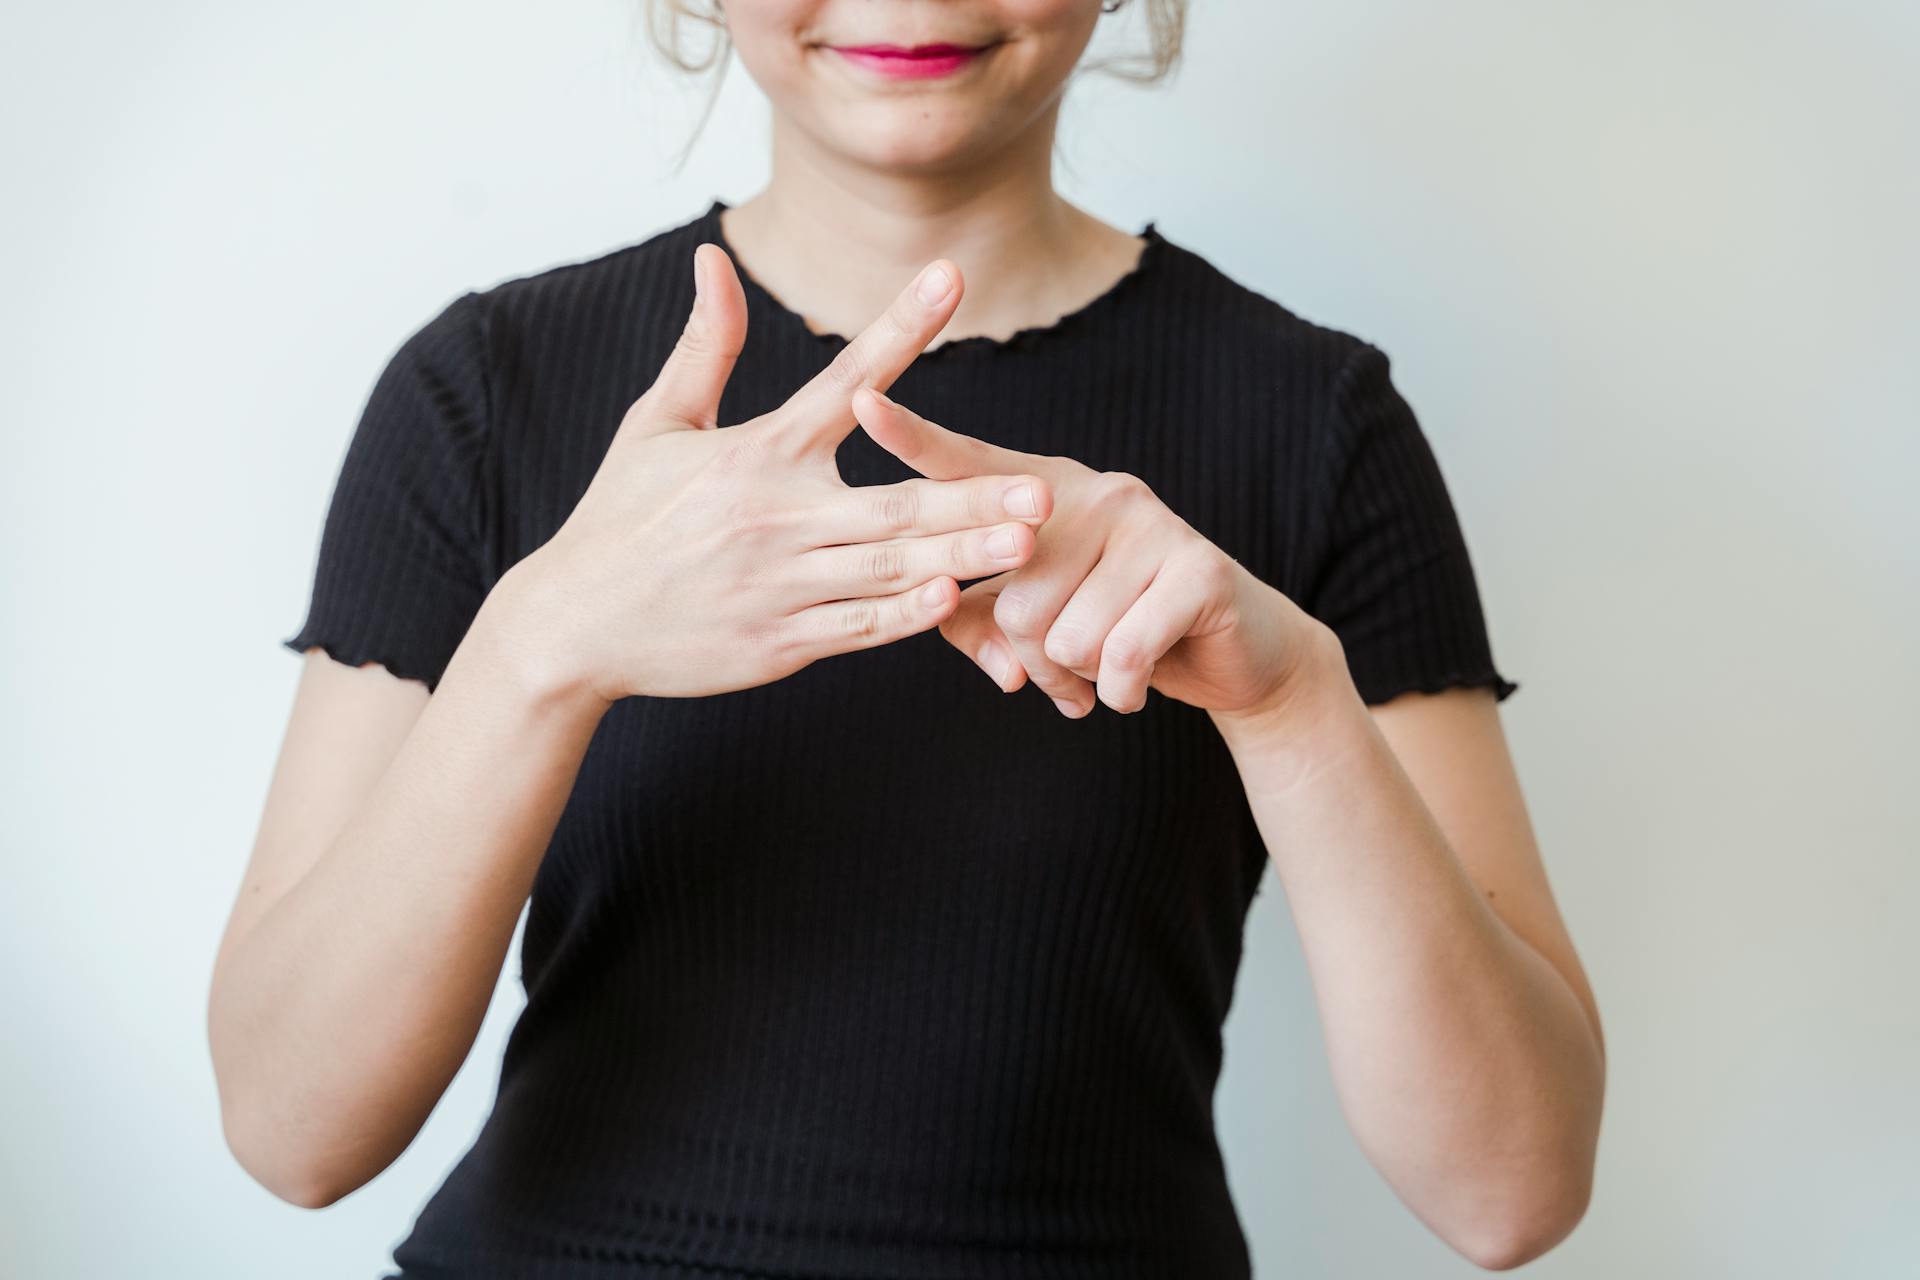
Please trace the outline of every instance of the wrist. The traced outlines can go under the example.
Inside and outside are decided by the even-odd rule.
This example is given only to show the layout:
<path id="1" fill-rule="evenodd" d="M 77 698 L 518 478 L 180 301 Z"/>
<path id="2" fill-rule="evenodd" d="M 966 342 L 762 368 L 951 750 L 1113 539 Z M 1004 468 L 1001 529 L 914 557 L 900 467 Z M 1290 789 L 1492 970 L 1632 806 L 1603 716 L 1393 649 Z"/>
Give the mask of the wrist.
<path id="1" fill-rule="evenodd" d="M 1354 686 L 1338 636 L 1323 624 L 1307 616 L 1292 667 L 1270 695 L 1255 705 L 1232 712 L 1210 711 L 1216 727 L 1232 749 L 1271 752 L 1320 742 L 1368 718 L 1366 707 Z"/>
<path id="2" fill-rule="evenodd" d="M 506 570 L 485 599 L 469 631 L 468 643 L 475 651 L 476 661 L 487 668 L 489 675 L 531 709 L 598 720 L 612 705 L 568 659 L 558 643 L 553 628 L 541 621 L 551 613 L 544 605 L 533 567 L 525 559 Z"/>

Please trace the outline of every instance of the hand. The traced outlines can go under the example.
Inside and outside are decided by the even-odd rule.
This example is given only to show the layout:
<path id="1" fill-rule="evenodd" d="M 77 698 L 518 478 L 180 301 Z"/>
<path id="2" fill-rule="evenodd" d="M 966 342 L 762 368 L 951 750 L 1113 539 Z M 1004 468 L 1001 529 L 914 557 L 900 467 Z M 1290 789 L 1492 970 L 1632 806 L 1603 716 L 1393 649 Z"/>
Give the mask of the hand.
<path id="1" fill-rule="evenodd" d="M 1303 660 L 1325 654 L 1333 633 L 1188 525 L 1134 475 L 1094 470 L 1072 459 L 1014 451 L 945 429 L 868 388 L 853 395 L 852 410 L 871 438 L 924 476 L 948 481 L 1012 471 L 1036 474 L 1052 487 L 1055 505 L 1034 554 L 1024 565 L 967 587 L 956 610 L 940 624 L 942 634 L 1010 693 L 1029 675 L 1070 718 L 1090 714 L 1095 696 L 1118 712 L 1143 708 L 1148 688 L 1226 717 L 1266 715 L 1292 692 L 1296 673 L 1319 664 Z"/>
<path id="2" fill-rule="evenodd" d="M 715 244 L 695 249 L 696 305 L 655 383 L 628 409 L 590 485 L 556 535 L 513 569 L 514 627 L 536 629 L 529 646 L 565 688 L 591 691 L 609 703 L 630 695 L 699 696 L 766 684 L 828 655 L 888 643 L 940 623 L 958 602 L 957 582 L 1026 562 L 1052 502 L 1046 483 L 1034 475 L 977 475 L 951 481 L 916 478 L 889 485 L 849 487 L 834 466 L 836 448 L 854 426 L 848 399 L 858 387 L 890 385 L 948 321 L 963 286 L 954 264 L 938 259 L 824 369 L 777 409 L 743 424 L 716 429 L 719 401 L 746 336 L 746 303 L 730 258 Z M 914 287 L 930 281 L 935 287 L 926 299 Z"/>

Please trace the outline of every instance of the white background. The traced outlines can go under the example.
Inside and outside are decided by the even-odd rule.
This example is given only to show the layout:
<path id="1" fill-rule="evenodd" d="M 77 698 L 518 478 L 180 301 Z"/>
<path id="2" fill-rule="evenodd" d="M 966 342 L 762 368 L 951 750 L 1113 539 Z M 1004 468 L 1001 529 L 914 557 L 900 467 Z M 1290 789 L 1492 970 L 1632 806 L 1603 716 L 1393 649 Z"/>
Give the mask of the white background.
<path id="1" fill-rule="evenodd" d="M 1893 2 L 1200 1 L 1180 75 L 1148 92 L 1092 76 L 1072 90 L 1062 132 L 1062 189 L 1128 230 L 1148 220 L 1260 291 L 1384 346 L 1442 461 L 1478 566 L 1499 662 L 1524 687 L 1503 708 L 1554 884 L 1597 989 L 1610 1041 L 1610 1089 L 1596 1194 L 1585 1222 L 1531 1271 L 1556 1278 L 1910 1276 L 1920 1249 L 1920 823 L 1914 813 L 1920 586 L 1920 337 L 1914 233 L 1920 226 L 1920 8 Z M 211 957 L 250 843 L 300 662 L 277 643 L 300 623 L 328 490 L 370 382 L 399 340 L 458 292 L 637 240 L 763 181 L 766 105 L 739 68 L 684 173 L 668 163 L 694 123 L 700 94 L 650 58 L 635 2 L 337 4 L 292 9 L 214 1 L 26 7 L 9 16 L 0 151 L 0 523 L 0 840 L 0 1271 L 16 1276 L 372 1277 L 483 1117 L 519 992 L 507 981 L 467 1067 L 406 1156 L 373 1183 L 323 1213 L 289 1208 L 249 1181 L 223 1148 L 202 1019 Z M 1339 1113 L 1292 924 L 1271 878 L 1252 919 L 1217 1111 L 1235 1194 L 1265 1277 L 1477 1275 L 1416 1220 L 1360 1155 Z"/>

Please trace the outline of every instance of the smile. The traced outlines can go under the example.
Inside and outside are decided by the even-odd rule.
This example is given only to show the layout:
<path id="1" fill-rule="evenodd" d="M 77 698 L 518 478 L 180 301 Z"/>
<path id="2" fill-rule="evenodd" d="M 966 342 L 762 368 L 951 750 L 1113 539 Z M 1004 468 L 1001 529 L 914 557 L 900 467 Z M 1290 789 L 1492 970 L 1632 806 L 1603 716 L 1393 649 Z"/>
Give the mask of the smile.
<path id="1" fill-rule="evenodd" d="M 968 46 L 952 44 L 930 44 L 908 47 L 879 44 L 860 46 L 829 46 L 849 62 L 889 78 L 910 79 L 929 78 L 950 75 L 976 61 L 993 46 Z"/>

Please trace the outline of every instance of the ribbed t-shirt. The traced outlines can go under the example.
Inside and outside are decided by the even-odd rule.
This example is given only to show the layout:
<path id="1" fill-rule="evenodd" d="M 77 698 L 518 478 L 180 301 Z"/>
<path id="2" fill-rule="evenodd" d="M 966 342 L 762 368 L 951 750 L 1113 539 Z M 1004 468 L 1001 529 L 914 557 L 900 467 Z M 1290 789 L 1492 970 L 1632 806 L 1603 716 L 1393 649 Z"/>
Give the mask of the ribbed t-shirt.
<path id="1" fill-rule="evenodd" d="M 770 685 L 703 698 L 628 697 L 612 706 L 595 732 L 531 892 L 520 958 L 526 1005 L 510 1033 L 489 1118 L 393 1252 L 401 1277 L 849 1277 L 1246 1277 L 1250 1256 L 1217 1141 L 1212 1104 L 1247 914 L 1269 859 L 1231 757 L 1205 711 L 1152 691 L 1143 710 L 1066 719 L 1032 683 L 1009 695 L 934 630 L 822 660 Z M 1148 222 L 1138 264 L 1087 305 L 1007 338 L 965 337 L 925 351 L 890 388 L 893 398 L 947 427 L 1008 447 L 1137 474 L 1187 523 L 1337 632 L 1364 701 L 1463 684 L 1515 691 L 1495 666 L 1469 552 L 1434 454 L 1379 349 L 1240 284 Z M 374 385 L 334 483 L 303 626 L 282 644 L 436 685 L 487 593 L 505 570 L 549 539 L 584 493 L 625 411 L 657 375 L 691 309 L 694 246 L 725 242 L 718 199 L 697 217 L 610 252 L 460 294 L 402 342 Z M 719 419 L 738 423 L 777 407 L 841 349 L 741 269 L 750 326 Z M 848 485 L 892 484 L 916 474 L 856 428 L 836 454 Z"/>

